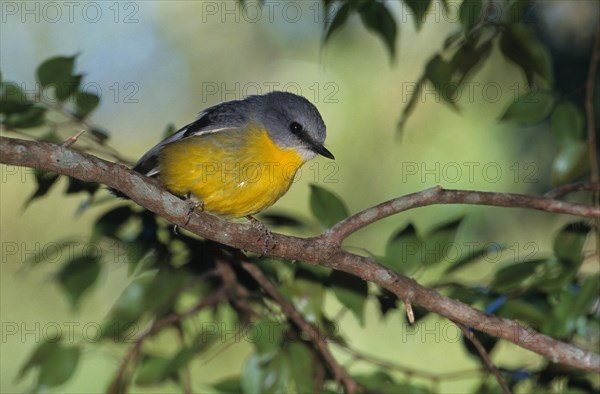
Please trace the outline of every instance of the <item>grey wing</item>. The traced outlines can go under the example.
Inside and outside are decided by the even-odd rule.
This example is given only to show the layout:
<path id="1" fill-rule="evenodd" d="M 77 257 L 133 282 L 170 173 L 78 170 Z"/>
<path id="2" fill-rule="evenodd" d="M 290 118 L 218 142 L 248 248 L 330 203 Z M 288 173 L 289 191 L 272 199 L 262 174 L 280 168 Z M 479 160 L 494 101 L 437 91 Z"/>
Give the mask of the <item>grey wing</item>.
<path id="1" fill-rule="evenodd" d="M 134 171 L 141 173 L 147 176 L 156 176 L 159 172 L 159 154 L 162 148 L 169 144 L 183 139 L 215 132 L 225 129 L 222 127 L 215 127 L 210 120 L 206 113 L 201 113 L 197 120 L 185 126 L 153 147 L 140 158 L 136 163 L 133 168 Z"/>

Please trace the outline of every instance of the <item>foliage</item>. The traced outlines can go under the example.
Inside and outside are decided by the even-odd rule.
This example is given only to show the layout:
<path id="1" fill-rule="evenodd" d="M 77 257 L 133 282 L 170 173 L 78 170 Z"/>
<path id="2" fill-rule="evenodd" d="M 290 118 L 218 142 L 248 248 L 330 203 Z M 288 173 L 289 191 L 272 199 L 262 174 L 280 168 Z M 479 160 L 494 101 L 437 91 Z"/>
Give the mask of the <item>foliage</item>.
<path id="1" fill-rule="evenodd" d="M 102 324 L 102 341 L 126 348 L 134 327 L 150 329 L 148 338 L 139 339 L 139 352 L 117 382 L 117 388 L 159 386 L 169 381 L 184 386 L 189 363 L 216 348 L 221 340 L 219 331 L 210 331 L 202 321 L 231 325 L 230 315 L 254 348 L 240 374 L 213 385 L 216 392 L 333 392 L 338 387 L 330 370 L 311 342 L 241 267 L 239 254 L 214 243 L 182 232 L 174 232 L 163 219 L 125 202 L 101 215 L 94 224 L 92 241 L 119 251 L 120 260 L 128 265 L 131 282 L 122 293 Z M 427 285 L 445 289 L 449 296 L 471 305 L 484 306 L 486 312 L 521 322 L 555 338 L 592 347 L 600 326 L 597 309 L 600 275 L 583 275 L 584 243 L 598 231 L 585 221 L 567 223 L 554 237 L 554 253 L 544 258 L 501 263 L 491 280 L 473 284 L 461 283 L 460 270 L 482 266 L 488 249 L 476 249 L 458 259 L 452 258 L 453 246 L 465 219 L 461 217 L 449 223 L 441 223 L 426 233 L 413 224 L 405 224 L 388 237 L 384 256 L 375 256 L 382 265 L 410 277 L 418 270 L 446 267 L 440 277 Z M 445 46 L 428 61 L 418 85 L 431 84 L 451 107 L 459 109 L 452 95 L 484 63 L 492 51 L 500 51 L 508 62 L 520 67 L 530 87 L 499 116 L 499 120 L 525 125 L 548 123 L 557 147 L 552 170 L 552 180 L 556 186 L 583 179 L 589 170 L 581 105 L 555 93 L 551 54 L 520 17 L 529 1 L 512 0 L 502 20 L 494 20 L 485 14 L 485 4 L 478 0 L 464 0 L 459 11 L 461 31 L 447 38 Z M 59 124 L 47 121 L 50 113 L 57 113 L 89 131 L 82 136 L 102 152 L 109 152 L 107 132 L 86 123 L 101 101 L 97 95 L 80 90 L 83 76 L 75 72 L 77 55 L 49 58 L 38 67 L 37 78 L 45 94 L 29 98 L 16 82 L 0 81 L 0 115 L 6 130 L 25 132 L 39 140 L 60 141 Z M 295 307 L 334 346 L 345 349 L 351 341 L 336 326 L 336 320 L 324 308 L 324 300 L 331 295 L 361 323 L 365 324 L 365 304 L 370 301 L 378 303 L 382 316 L 402 312 L 395 296 L 346 273 L 258 256 L 249 256 Z M 353 14 L 382 40 L 392 59 L 396 56 L 397 22 L 388 2 L 373 0 L 323 1 L 334 16 L 325 26 L 324 41 L 341 32 Z M 59 340 L 40 344 L 22 368 L 21 375 L 38 370 L 35 391 L 44 391 L 65 383 L 84 360 L 80 356 L 85 345 L 67 346 Z M 344 199 L 330 191 L 313 184 L 310 197 L 311 220 L 283 214 L 263 215 L 263 219 L 275 227 L 293 229 L 328 228 L 350 215 Z M 107 262 L 92 254 L 83 254 L 64 262 L 54 277 L 73 308 L 77 308 L 96 283 Z M 584 373 L 560 368 L 548 361 L 541 365 L 501 369 L 512 387 L 527 379 L 540 390 L 549 390 L 559 379 L 569 391 L 594 392 Z M 373 392 L 427 392 L 431 390 L 380 365 L 374 374 L 352 374 L 362 387 Z M 142 344 L 164 328 L 180 333 L 180 346 L 169 356 L 148 351 Z M 236 291 L 249 295 L 244 301 L 230 292 L 205 315 L 195 314 L 192 309 L 224 286 L 241 287 Z M 45 197 L 60 178 L 54 174 L 36 172 L 37 189 L 26 203 Z M 100 191 L 98 185 L 70 179 L 65 194 L 83 194 L 91 205 Z M 412 12 L 417 29 L 426 22 L 426 12 L 432 1 L 402 1 Z M 416 107 L 418 91 L 402 112 L 399 130 Z M 487 351 L 492 353 L 499 343 L 494 338 L 479 336 Z M 235 280 L 234 286 L 221 273 L 223 265 L 230 268 Z M 50 94 L 58 103 L 56 107 L 39 99 Z M 415 308 L 417 323 L 429 312 Z M 468 340 L 463 345 L 479 359 Z M 489 386 L 482 373 L 481 389 Z M 41 262 L 45 256 L 36 256 L 32 261 Z M 166 325 L 173 316 L 179 319 Z"/>

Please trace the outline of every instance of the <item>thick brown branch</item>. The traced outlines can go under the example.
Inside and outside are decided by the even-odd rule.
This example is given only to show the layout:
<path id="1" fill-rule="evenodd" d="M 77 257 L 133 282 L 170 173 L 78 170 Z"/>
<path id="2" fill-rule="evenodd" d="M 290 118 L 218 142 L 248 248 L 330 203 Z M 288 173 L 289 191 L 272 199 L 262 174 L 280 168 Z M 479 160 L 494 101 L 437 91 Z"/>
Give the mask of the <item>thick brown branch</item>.
<path id="1" fill-rule="evenodd" d="M 540 197 L 510 193 L 505 193 L 459 190 L 446 190 L 439 186 L 393 199 L 364 210 L 341 221 L 325 232 L 322 236 L 330 242 L 338 244 L 353 233 L 375 222 L 398 213 L 419 207 L 440 204 L 463 204 L 518 208 L 525 208 L 551 212 L 561 213 L 579 216 L 600 218 L 600 208 L 591 206 L 560 201 L 544 197 Z"/>
<path id="2" fill-rule="evenodd" d="M 271 240 L 273 245 L 268 254 L 288 260 L 301 260 L 311 264 L 323 266 L 349 273 L 388 289 L 403 301 L 418 304 L 430 311 L 493 336 L 505 339 L 555 362 L 590 371 L 600 372 L 600 355 L 556 340 L 520 325 L 516 322 L 484 313 L 460 302 L 448 298 L 384 267 L 371 259 L 344 251 L 327 237 L 301 238 L 272 233 Z M 260 232 L 250 225 L 227 222 L 205 213 L 196 213 L 188 220 L 188 204 L 164 190 L 155 182 L 122 166 L 87 154 L 76 152 L 58 145 L 0 137 L 0 162 L 13 165 L 40 168 L 86 181 L 101 183 L 115 188 L 129 196 L 133 201 L 177 225 L 202 237 L 236 248 L 250 251 L 259 254 L 263 252 L 263 242 L 257 240 Z M 441 192 L 440 203 L 446 203 L 450 195 L 457 201 L 457 193 L 462 197 L 461 203 L 481 204 L 482 198 L 497 202 L 491 205 L 510 206 L 513 199 L 517 206 L 586 216 L 599 217 L 600 210 L 583 205 L 570 204 L 545 198 L 491 193 L 467 192 L 448 192 L 437 188 L 408 196 L 403 201 L 405 206 L 414 207 L 433 204 Z M 372 217 L 363 213 L 352 217 L 358 220 L 358 228 L 373 222 Z M 393 204 L 387 203 L 389 210 L 399 209 Z M 520 205 L 522 196 L 529 204 Z M 379 211 L 375 208 L 371 215 L 377 215 Z"/>
<path id="3" fill-rule="evenodd" d="M 273 299 L 281 308 L 284 314 L 296 325 L 309 336 L 311 341 L 315 346 L 332 372 L 335 378 L 343 384 L 348 394 L 352 394 L 356 392 L 357 386 L 356 382 L 350 377 L 332 355 L 322 335 L 309 323 L 305 320 L 302 316 L 294 307 L 265 276 L 257 266 L 250 262 L 242 261 L 242 266 L 259 284 Z"/>

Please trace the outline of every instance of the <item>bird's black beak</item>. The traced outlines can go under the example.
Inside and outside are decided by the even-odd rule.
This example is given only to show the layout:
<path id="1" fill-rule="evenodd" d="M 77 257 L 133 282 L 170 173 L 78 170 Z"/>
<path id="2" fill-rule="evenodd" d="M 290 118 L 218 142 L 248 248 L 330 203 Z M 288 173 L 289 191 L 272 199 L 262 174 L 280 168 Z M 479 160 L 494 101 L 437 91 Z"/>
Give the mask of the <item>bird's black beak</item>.
<path id="1" fill-rule="evenodd" d="M 311 147 L 314 152 L 318 153 L 318 154 L 330 159 L 335 160 L 335 158 L 333 154 L 327 149 L 322 145 L 315 144 Z"/>

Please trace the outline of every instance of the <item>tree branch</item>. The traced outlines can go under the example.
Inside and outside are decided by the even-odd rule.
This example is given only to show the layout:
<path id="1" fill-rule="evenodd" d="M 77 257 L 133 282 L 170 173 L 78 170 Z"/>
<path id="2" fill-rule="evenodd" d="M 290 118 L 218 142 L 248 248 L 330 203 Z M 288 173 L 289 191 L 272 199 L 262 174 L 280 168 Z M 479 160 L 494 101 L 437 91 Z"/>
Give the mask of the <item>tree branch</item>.
<path id="1" fill-rule="evenodd" d="M 339 222 L 325 232 L 322 237 L 332 243 L 339 244 L 346 238 L 355 232 L 377 221 L 404 211 L 425 206 L 441 204 L 462 204 L 517 208 L 525 208 L 558 213 L 568 214 L 578 216 L 600 218 L 600 208 L 591 206 L 560 201 L 545 197 L 540 197 L 511 193 L 507 193 L 443 189 L 440 185 L 429 189 L 399 197 L 385 202 L 357 213 Z"/>
<path id="2" fill-rule="evenodd" d="M 303 331 L 307 333 L 313 343 L 334 375 L 336 381 L 341 381 L 345 388 L 347 394 L 354 394 L 357 389 L 357 384 L 345 371 L 332 355 L 321 333 L 310 324 L 303 317 L 294 307 L 265 276 L 259 268 L 254 264 L 247 261 L 242 261 L 241 265 L 256 281 L 280 306 L 284 314 Z"/>
<path id="3" fill-rule="evenodd" d="M 370 258 L 353 254 L 342 249 L 327 236 L 301 238 L 273 233 L 269 236 L 273 245 L 268 254 L 288 260 L 299 260 L 352 274 L 389 290 L 405 302 L 421 305 L 430 311 L 472 328 L 509 341 L 534 352 L 554 362 L 589 371 L 600 372 L 600 355 L 553 339 L 512 321 L 481 312 L 467 305 L 443 296 L 434 290 L 422 286 L 413 280 L 387 269 Z M 132 171 L 121 165 L 109 162 L 88 154 L 78 152 L 53 144 L 0 137 L 0 163 L 38 168 L 73 177 L 85 181 L 101 183 L 114 188 L 128 195 L 133 201 L 180 227 L 200 236 L 231 247 L 261 254 L 263 247 L 259 232 L 252 225 L 227 222 L 202 212 L 195 212 L 189 217 L 187 204 L 161 187 L 157 182 Z M 500 206 L 516 206 L 583 216 L 600 217 L 600 209 L 583 205 L 566 203 L 546 198 L 497 193 L 489 193 L 458 191 L 445 191 L 439 187 L 398 199 L 396 204 L 390 202 L 382 204 L 384 215 L 376 207 L 338 223 L 333 229 L 361 228 L 374 221 L 368 214 L 384 217 L 405 209 L 437 203 L 449 203 L 484 204 Z"/>
<path id="4" fill-rule="evenodd" d="M 125 372 L 131 360 L 136 358 L 140 351 L 144 341 L 159 331 L 197 313 L 203 309 L 217 304 L 227 297 L 224 289 L 220 289 L 212 294 L 190 309 L 180 314 L 172 314 L 160 320 L 155 321 L 148 330 L 138 337 L 133 345 L 122 360 L 112 381 L 107 391 L 108 394 L 116 394 L 121 393 L 121 382 L 125 374 Z"/>

